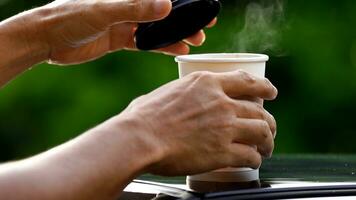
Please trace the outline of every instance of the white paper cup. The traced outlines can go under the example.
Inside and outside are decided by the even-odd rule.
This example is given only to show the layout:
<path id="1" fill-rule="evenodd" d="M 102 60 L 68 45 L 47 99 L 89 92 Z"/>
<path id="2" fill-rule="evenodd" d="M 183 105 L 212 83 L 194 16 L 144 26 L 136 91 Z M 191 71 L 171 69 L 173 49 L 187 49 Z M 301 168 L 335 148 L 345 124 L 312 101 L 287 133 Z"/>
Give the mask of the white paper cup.
<path id="1" fill-rule="evenodd" d="M 207 71 L 219 73 L 224 72 L 228 72 L 238 70 L 243 70 L 258 77 L 265 77 L 265 66 L 269 58 L 267 55 L 259 54 L 237 53 L 219 53 L 217 54 L 196 54 L 179 56 L 175 59 L 179 66 L 179 76 L 183 77 L 193 72 L 200 71 Z M 199 186 L 196 188 L 197 184 L 206 183 L 225 183 L 243 183 L 255 181 L 259 179 L 259 170 L 255 170 L 250 168 L 227 168 L 187 177 L 187 183 L 190 188 L 194 190 L 202 190 L 206 192 L 220 189 L 216 188 L 204 190 L 205 189 Z"/>

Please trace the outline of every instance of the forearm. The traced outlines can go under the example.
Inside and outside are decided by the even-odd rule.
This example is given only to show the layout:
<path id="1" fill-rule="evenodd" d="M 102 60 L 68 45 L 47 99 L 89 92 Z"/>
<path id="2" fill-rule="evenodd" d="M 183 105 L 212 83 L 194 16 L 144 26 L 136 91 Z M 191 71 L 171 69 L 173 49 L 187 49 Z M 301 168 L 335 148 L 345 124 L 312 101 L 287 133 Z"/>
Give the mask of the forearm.
<path id="1" fill-rule="evenodd" d="M 139 174 L 145 171 L 147 166 L 159 159 L 159 155 L 146 140 L 144 141 L 142 134 L 135 130 L 134 126 L 131 121 L 125 119 L 121 120 L 112 119 L 102 125 L 67 143 L 38 156 L 23 161 L 17 162 L 0 167 L 0 196 L 6 199 L 115 199 L 124 187 L 135 177 Z M 114 133 L 112 130 L 113 124 L 119 128 Z"/>
<path id="2" fill-rule="evenodd" d="M 9 81 L 32 66 L 47 59 L 49 50 L 44 41 L 41 41 L 40 34 L 41 30 L 40 28 L 43 21 L 43 16 L 45 13 L 40 9 L 34 9 L 17 15 L 4 21 L 0 22 L 0 87 L 4 85 Z"/>

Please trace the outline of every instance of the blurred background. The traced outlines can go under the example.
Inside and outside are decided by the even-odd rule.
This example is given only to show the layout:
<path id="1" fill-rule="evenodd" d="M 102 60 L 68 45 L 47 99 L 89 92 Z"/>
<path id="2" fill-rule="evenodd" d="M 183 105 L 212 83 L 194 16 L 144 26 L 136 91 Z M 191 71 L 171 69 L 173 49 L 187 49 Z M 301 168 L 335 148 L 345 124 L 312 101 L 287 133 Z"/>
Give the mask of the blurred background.
<path id="1" fill-rule="evenodd" d="M 352 0 L 335 1 L 331 0 L 315 0 L 311 1 L 301 0 L 278 1 L 272 0 L 259 1 L 245 0 L 222 0 L 223 8 L 219 16 L 219 22 L 215 28 L 207 30 L 207 40 L 205 46 L 198 48 L 192 48 L 192 53 L 225 52 L 251 52 L 266 53 L 271 56 L 267 68 L 267 76 L 279 89 L 279 97 L 275 102 L 266 102 L 266 108 L 275 115 L 278 123 L 278 133 L 275 153 L 356 153 L 356 123 L 355 119 L 356 109 L 356 2 Z M 76 66 L 59 67 L 43 64 L 36 66 L 0 90 L 0 162 L 21 158 L 38 153 L 68 140 L 82 133 L 88 129 L 121 112 L 133 99 L 150 91 L 178 77 L 177 66 L 172 57 L 146 52 L 132 52 L 121 51 L 106 56 L 96 61 Z M 0 0 L 0 20 L 4 19 L 23 11 L 49 2 L 44 0 Z"/>

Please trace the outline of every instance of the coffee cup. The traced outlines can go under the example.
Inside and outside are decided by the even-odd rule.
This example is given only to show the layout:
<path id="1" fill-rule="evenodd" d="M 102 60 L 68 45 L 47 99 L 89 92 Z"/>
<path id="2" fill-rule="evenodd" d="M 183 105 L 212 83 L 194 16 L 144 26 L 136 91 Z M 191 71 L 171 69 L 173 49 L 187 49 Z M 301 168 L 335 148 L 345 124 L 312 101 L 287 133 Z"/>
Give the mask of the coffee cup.
<path id="1" fill-rule="evenodd" d="M 266 63 L 269 58 L 267 55 L 260 54 L 240 53 L 219 53 L 215 54 L 196 54 L 179 56 L 175 59 L 179 66 L 179 76 L 183 77 L 191 73 L 198 71 L 206 71 L 218 73 L 229 72 L 239 70 L 243 70 L 258 77 L 265 77 L 265 73 Z M 235 187 L 247 187 L 259 185 L 259 169 L 243 168 L 225 168 L 201 174 L 190 176 L 187 177 L 187 184 L 190 189 L 201 192 L 208 192 L 231 189 Z"/>

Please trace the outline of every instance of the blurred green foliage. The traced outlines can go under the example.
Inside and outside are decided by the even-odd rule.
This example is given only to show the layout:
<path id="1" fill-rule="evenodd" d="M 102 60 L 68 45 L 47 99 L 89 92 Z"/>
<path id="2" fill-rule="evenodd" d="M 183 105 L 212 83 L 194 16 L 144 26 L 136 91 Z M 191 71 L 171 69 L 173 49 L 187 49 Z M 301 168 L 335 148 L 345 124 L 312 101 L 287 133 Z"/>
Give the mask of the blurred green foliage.
<path id="1" fill-rule="evenodd" d="M 279 127 L 276 142 L 276 152 L 283 153 L 352 153 L 356 151 L 356 131 L 354 113 L 356 113 L 356 2 L 352 0 L 335 1 L 327 0 L 289 0 L 285 5 L 285 22 L 288 28 L 284 31 L 280 46 L 284 52 L 283 56 L 271 56 L 267 69 L 267 76 L 279 89 L 279 98 L 273 102 L 266 102 L 266 108 L 275 115 Z M 122 51 L 108 55 L 96 61 L 76 66 L 58 67 L 47 64 L 41 64 L 17 78 L 0 91 L 0 162 L 20 158 L 38 153 L 68 140 L 123 110 L 131 100 L 177 78 L 177 67 L 172 57 L 145 52 L 126 52 Z M 205 46 L 192 49 L 193 53 L 219 52 L 230 52 L 226 45 L 233 43 L 236 35 L 243 27 L 244 8 L 252 0 L 223 0 L 223 9 L 219 17 L 219 22 L 216 27 L 207 31 L 208 37 Z M 48 2 L 43 0 L 0 0 L 0 19 L 5 19 L 22 11 Z"/>

